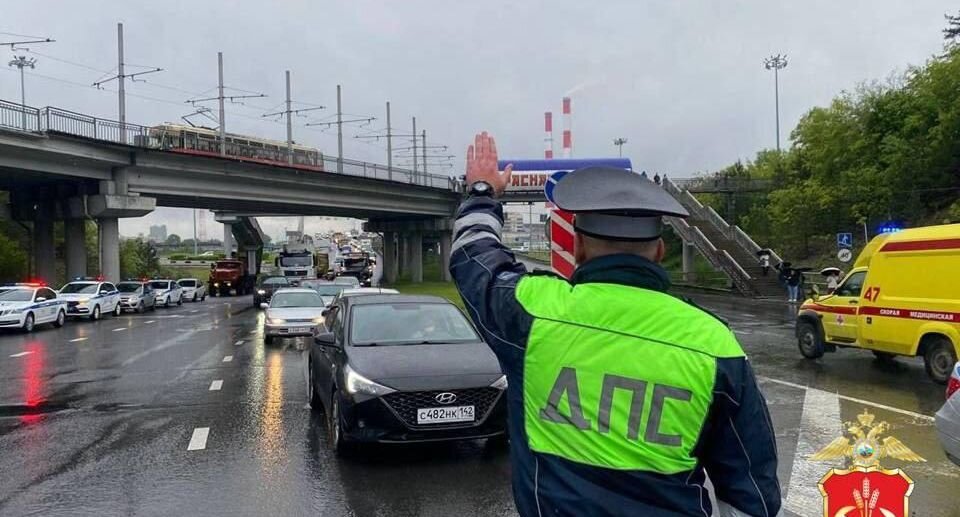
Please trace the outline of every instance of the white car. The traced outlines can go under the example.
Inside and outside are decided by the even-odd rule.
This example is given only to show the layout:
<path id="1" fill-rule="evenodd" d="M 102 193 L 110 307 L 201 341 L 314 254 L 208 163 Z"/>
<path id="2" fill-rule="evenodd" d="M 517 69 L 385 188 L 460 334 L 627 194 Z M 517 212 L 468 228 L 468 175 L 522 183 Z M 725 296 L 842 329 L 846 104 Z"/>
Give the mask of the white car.
<path id="1" fill-rule="evenodd" d="M 67 301 L 67 317 L 88 317 L 92 320 L 99 320 L 102 315 L 111 313 L 116 316 L 120 315 L 122 310 L 120 293 L 113 283 L 96 280 L 86 280 L 78 279 L 63 286 L 58 293 L 58 298 Z"/>
<path id="2" fill-rule="evenodd" d="M 36 325 L 50 323 L 59 328 L 63 326 L 66 320 L 67 302 L 57 297 L 56 292 L 42 285 L 30 284 L 21 284 L 7 287 L 0 294 L 0 328 L 14 328 L 21 329 L 26 332 L 32 332 Z"/>
<path id="3" fill-rule="evenodd" d="M 189 300 L 195 302 L 205 300 L 207 294 L 206 291 L 206 284 L 198 279 L 192 278 L 186 278 L 176 281 L 182 287 L 182 299 Z"/>
<path id="4" fill-rule="evenodd" d="M 264 344 L 271 344 L 274 338 L 304 336 L 313 336 L 317 327 L 323 324 L 323 315 L 326 305 L 321 297 L 315 290 L 308 288 L 281 288 L 273 294 L 269 304 L 264 303 L 260 306 L 266 310 L 264 325 Z"/>
<path id="5" fill-rule="evenodd" d="M 176 281 L 168 279 L 154 279 L 150 281 L 150 285 L 155 294 L 155 302 L 157 306 L 169 307 L 173 304 L 182 305 L 183 301 L 183 290 L 180 285 Z"/>

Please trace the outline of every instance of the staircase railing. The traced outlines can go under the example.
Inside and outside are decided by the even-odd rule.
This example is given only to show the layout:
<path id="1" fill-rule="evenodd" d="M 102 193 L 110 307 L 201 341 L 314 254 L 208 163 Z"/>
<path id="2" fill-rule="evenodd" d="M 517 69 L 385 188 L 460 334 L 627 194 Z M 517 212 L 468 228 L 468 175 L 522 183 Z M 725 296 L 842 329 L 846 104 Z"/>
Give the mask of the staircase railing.
<path id="1" fill-rule="evenodd" d="M 725 273 L 729 276 L 737 290 L 746 295 L 755 295 L 756 293 L 751 283 L 752 277 L 724 250 L 719 250 L 702 232 L 699 228 L 690 225 L 684 220 L 679 218 L 667 217 L 666 221 L 680 236 L 684 241 L 691 242 L 713 267 Z"/>

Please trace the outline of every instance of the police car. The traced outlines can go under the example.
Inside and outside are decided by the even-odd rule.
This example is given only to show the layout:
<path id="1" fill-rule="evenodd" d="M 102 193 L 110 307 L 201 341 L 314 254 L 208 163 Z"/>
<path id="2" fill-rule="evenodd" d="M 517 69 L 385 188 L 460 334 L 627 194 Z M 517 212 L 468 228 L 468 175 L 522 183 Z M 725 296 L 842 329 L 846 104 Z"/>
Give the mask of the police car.
<path id="1" fill-rule="evenodd" d="M 154 279 L 150 281 L 150 285 L 154 292 L 156 305 L 161 305 L 164 307 L 170 307 L 171 304 L 182 305 L 183 301 L 183 289 L 176 281 L 168 279 Z"/>
<path id="2" fill-rule="evenodd" d="M 88 317 L 92 320 L 99 320 L 103 314 L 113 313 L 116 317 L 120 315 L 122 310 L 120 293 L 114 284 L 99 279 L 78 279 L 68 283 L 60 289 L 58 297 L 67 301 L 67 317 Z"/>
<path id="3" fill-rule="evenodd" d="M 0 328 L 12 328 L 21 329 L 26 332 L 32 332 L 36 325 L 51 323 L 56 327 L 61 327 L 65 324 L 67 307 L 66 301 L 58 298 L 56 292 L 41 284 L 18 284 L 11 286 L 4 286 L 0 292 Z"/>

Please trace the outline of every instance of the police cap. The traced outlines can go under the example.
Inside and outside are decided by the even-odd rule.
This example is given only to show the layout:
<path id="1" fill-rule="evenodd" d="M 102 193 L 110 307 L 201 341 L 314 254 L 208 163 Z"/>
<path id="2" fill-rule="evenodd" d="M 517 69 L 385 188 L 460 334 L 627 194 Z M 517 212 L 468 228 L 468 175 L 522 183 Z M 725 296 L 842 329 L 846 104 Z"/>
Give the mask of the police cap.
<path id="1" fill-rule="evenodd" d="M 606 240 L 629 241 L 647 241 L 659 238 L 662 231 L 662 216 L 687 217 L 689 213 L 676 199 L 657 184 L 635 173 L 616 167 L 595 166 L 583 168 L 573 171 L 562 178 L 553 190 L 553 201 L 560 209 L 575 213 L 575 229 L 579 233 Z"/>

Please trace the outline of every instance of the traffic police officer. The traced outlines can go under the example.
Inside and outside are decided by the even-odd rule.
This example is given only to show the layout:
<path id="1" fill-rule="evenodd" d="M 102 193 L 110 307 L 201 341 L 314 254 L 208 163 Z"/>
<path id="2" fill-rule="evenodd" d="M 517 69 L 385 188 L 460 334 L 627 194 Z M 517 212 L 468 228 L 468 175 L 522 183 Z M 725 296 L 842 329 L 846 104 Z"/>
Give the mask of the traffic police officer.
<path id="1" fill-rule="evenodd" d="M 449 267 L 469 312 L 500 361 L 509 383 L 507 391 L 514 495 L 520 516 L 589 515 L 655 516 L 666 515 L 712 515 L 711 500 L 704 486 L 707 473 L 713 483 L 721 515 L 777 516 L 781 503 L 774 434 L 765 402 L 741 347 L 723 321 L 668 293 L 669 278 L 658 262 L 664 257 L 661 216 L 685 217 L 687 212 L 661 188 L 624 169 L 593 167 L 572 171 L 556 185 L 553 198 L 557 207 L 575 213 L 575 254 L 578 266 L 570 280 L 537 272 L 529 273 L 501 243 L 502 207 L 495 197 L 508 185 L 511 167 L 499 174 L 494 140 L 483 132 L 468 150 L 466 179 L 470 194 L 458 210 Z"/>

